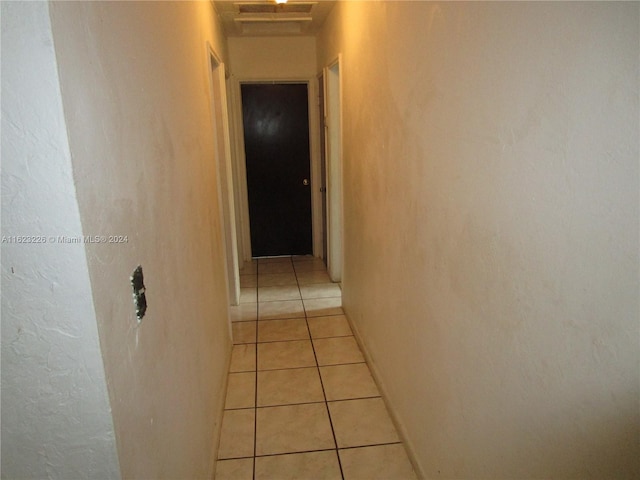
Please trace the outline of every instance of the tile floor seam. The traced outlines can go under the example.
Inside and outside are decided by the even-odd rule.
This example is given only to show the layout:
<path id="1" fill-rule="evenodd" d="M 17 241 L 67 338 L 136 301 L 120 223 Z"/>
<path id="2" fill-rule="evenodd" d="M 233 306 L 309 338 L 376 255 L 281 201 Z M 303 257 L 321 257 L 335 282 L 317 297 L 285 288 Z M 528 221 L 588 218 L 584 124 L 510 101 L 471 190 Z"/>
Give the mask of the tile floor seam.
<path id="1" fill-rule="evenodd" d="M 326 449 L 315 449 L 309 450 L 299 451 L 288 453 L 261 454 L 256 455 L 256 458 L 275 457 L 285 455 L 293 455 L 309 453 L 322 452 L 332 452 L 337 450 L 333 448 L 328 448 Z M 354 448 L 363 448 L 361 447 L 351 447 Z M 243 457 L 246 458 L 251 458 L 249 457 Z"/>
<path id="2" fill-rule="evenodd" d="M 302 339 L 292 340 L 266 340 L 260 341 L 257 343 L 262 345 L 266 344 L 270 344 L 286 342 L 293 341 L 303 341 L 310 340 L 310 338 L 300 338 Z"/>
<path id="3" fill-rule="evenodd" d="M 327 403 L 333 403 L 346 401 L 355 400 L 364 400 L 382 398 L 382 397 L 379 393 L 378 395 L 347 398 L 343 399 L 327 400 Z"/>
<path id="4" fill-rule="evenodd" d="M 326 410 L 330 425 L 334 442 L 336 455 L 341 476 L 342 480 L 345 480 L 344 473 L 339 455 L 338 444 L 336 435 L 327 400 L 327 397 L 322 377 L 320 370 L 320 367 L 313 342 L 312 340 L 311 343 L 316 363 L 316 367 L 317 371 L 319 377 L 323 395 L 325 408 Z M 309 335 L 311 335 L 311 331 L 309 325 L 309 319 L 306 315 L 306 309 L 305 311 L 306 323 Z"/>
<path id="5" fill-rule="evenodd" d="M 302 317 L 278 317 L 276 318 L 265 318 L 256 320 L 258 321 L 264 321 L 283 320 L 298 319 L 302 319 Z"/>
<path id="6" fill-rule="evenodd" d="M 307 318 L 303 317 L 290 317 L 286 318 L 264 318 L 261 320 L 254 320 L 257 322 L 274 322 L 277 320 L 304 320 Z M 245 320 L 248 321 L 250 320 Z"/>
<path id="7" fill-rule="evenodd" d="M 366 364 L 366 362 L 360 362 L 353 362 L 335 363 L 319 365 L 319 367 L 331 367 L 345 365 L 351 365 L 362 364 L 362 363 Z M 340 337 L 335 337 L 338 338 Z"/>
<path id="8" fill-rule="evenodd" d="M 229 457 L 219 458 L 218 461 L 221 462 L 225 462 L 228 460 L 247 460 L 251 458 L 255 458 L 255 456 L 249 456 L 247 457 Z"/>
<path id="9" fill-rule="evenodd" d="M 390 445 L 403 445 L 403 441 L 397 441 L 395 442 L 387 442 L 370 444 L 354 446 L 343 447 L 339 447 L 338 450 L 350 450 L 357 449 L 374 447 Z"/>
<path id="10" fill-rule="evenodd" d="M 244 345 L 257 343 L 258 344 L 270 344 L 277 343 L 292 342 L 301 341 L 314 340 L 313 336 L 308 338 L 304 338 L 291 340 L 264 340 L 256 342 L 250 342 L 248 341 L 236 343 L 233 345 Z M 336 338 L 343 338 L 353 336 L 351 335 L 340 335 L 342 336 L 323 337 L 315 338 L 315 340 L 320 340 Z M 350 362 L 353 363 L 367 363 L 365 362 Z"/>
<path id="11" fill-rule="evenodd" d="M 303 316 L 299 316 L 301 317 L 285 318 L 266 319 L 260 320 L 256 320 L 259 322 L 273 322 L 281 320 L 293 320 L 291 319 L 298 320 L 304 320 L 307 318 Z"/>
<path id="12" fill-rule="evenodd" d="M 280 297 L 280 298 L 269 300 L 259 300 L 258 304 L 259 303 L 267 304 L 283 302 L 302 302 L 303 298 L 286 298 Z M 298 317 L 301 318 L 303 317 Z"/>
<path id="13" fill-rule="evenodd" d="M 309 338 L 305 338 L 305 339 L 285 340 L 276 340 L 270 341 L 256 342 L 259 343 L 263 344 L 270 343 L 268 344 L 279 343 L 285 343 L 302 342 L 306 342 L 312 340 Z"/>
<path id="14" fill-rule="evenodd" d="M 296 402 L 279 404 L 267 405 L 261 405 L 254 408 L 258 409 L 277 408 L 281 407 L 285 407 L 295 405 L 307 405 L 322 404 L 326 402 L 324 401 L 309 401 L 307 402 Z"/>
<path id="15" fill-rule="evenodd" d="M 315 368 L 315 366 L 299 366 L 295 367 L 286 367 L 270 369 L 263 370 L 259 370 L 260 372 L 265 371 L 269 371 L 271 372 L 276 371 L 280 371 L 302 369 Z M 321 368 L 326 367 L 333 367 L 347 365 L 353 365 L 366 364 L 366 362 L 346 362 L 348 363 L 343 363 L 324 365 L 317 365 Z M 230 374 L 241 373 L 253 372 L 255 370 L 246 370 L 248 371 L 233 372 L 229 372 Z M 276 343 L 274 342 L 263 342 L 266 343 Z M 247 344 L 239 344 L 242 345 L 249 345 Z"/>
<path id="16" fill-rule="evenodd" d="M 296 367 L 288 367 L 280 368 L 265 370 L 260 370 L 260 372 L 264 372 L 269 371 L 267 372 L 286 371 L 293 370 L 312 369 L 316 367 L 314 366 L 300 366 Z"/>
<path id="17" fill-rule="evenodd" d="M 256 480 L 256 461 L 255 461 L 257 450 L 257 415 L 258 393 L 258 351 L 257 347 L 258 339 L 258 324 L 256 323 L 255 336 L 256 343 L 255 368 L 255 374 L 254 379 L 255 383 L 254 394 L 254 427 L 253 450 L 253 459 L 252 480 Z M 260 268 L 259 261 L 256 266 L 256 322 L 258 321 L 259 317 L 259 310 L 260 306 L 259 299 L 259 273 Z"/>
<path id="18" fill-rule="evenodd" d="M 382 395 L 377 395 L 375 396 L 362 397 L 354 398 L 341 399 L 331 400 L 327 400 L 328 403 L 332 403 L 345 402 L 360 400 L 369 399 L 378 399 L 378 398 L 382 399 Z"/>

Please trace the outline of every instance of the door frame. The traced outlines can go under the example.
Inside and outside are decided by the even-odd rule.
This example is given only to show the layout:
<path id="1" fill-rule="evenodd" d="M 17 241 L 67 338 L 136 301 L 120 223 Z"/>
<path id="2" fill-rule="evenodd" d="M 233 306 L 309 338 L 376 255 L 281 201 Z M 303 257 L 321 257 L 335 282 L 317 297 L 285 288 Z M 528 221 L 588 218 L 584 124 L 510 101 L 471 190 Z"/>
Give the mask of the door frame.
<path id="1" fill-rule="evenodd" d="M 307 85 L 308 99 L 310 165 L 312 232 L 313 255 L 319 258 L 322 254 L 322 200 L 320 188 L 321 184 L 318 105 L 317 81 L 314 77 L 290 78 L 236 77 L 232 75 L 230 96 L 232 105 L 231 113 L 234 135 L 233 141 L 234 149 L 233 163 L 235 168 L 234 185 L 237 194 L 238 226 L 238 250 L 241 261 L 248 261 L 252 259 L 246 167 L 246 155 L 244 147 L 244 134 L 241 97 L 241 85 L 250 83 L 279 84 L 295 83 Z"/>
<path id="2" fill-rule="evenodd" d="M 231 305 L 238 305 L 240 296 L 240 286 L 236 229 L 236 220 L 234 194 L 234 187 L 231 148 L 231 141 L 227 97 L 227 74 L 225 65 L 210 44 L 207 42 L 207 58 L 210 92 L 210 106 L 213 131 L 212 135 L 214 143 L 214 159 L 218 196 L 219 212 L 222 228 L 222 244 L 225 261 L 225 272 L 227 280 L 228 300 Z"/>
<path id="3" fill-rule="evenodd" d="M 321 222 L 322 234 L 322 253 L 321 257 L 324 261 L 326 266 L 328 262 L 328 224 L 327 209 L 328 205 L 327 196 L 327 155 L 326 148 L 327 144 L 326 131 L 327 127 L 325 105 L 325 74 L 323 69 L 317 76 L 318 86 L 318 94 L 319 98 L 318 103 L 320 143 L 320 168 L 321 172 L 320 177 L 320 190 L 322 199 L 321 204 L 322 224 Z"/>
<path id="4" fill-rule="evenodd" d="M 342 55 L 338 54 L 336 58 L 324 67 L 323 72 L 325 127 L 325 153 L 327 184 L 326 208 L 327 212 L 327 267 L 330 278 L 334 282 L 342 282 L 343 256 L 343 169 L 342 94 L 343 90 L 341 73 Z"/>

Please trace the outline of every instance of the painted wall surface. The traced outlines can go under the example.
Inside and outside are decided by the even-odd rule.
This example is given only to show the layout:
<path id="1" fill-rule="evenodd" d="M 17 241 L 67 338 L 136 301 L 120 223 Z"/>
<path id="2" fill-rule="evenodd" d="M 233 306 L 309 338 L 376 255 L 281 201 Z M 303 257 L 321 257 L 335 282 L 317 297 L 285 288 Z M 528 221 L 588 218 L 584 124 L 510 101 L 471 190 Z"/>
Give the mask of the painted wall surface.
<path id="1" fill-rule="evenodd" d="M 343 2 L 334 9 L 319 39 L 319 68 L 343 52 L 345 261 L 343 275 L 343 301 L 420 468 L 427 478 L 636 478 L 640 475 L 639 272 L 639 3 L 511 3 Z"/>
<path id="2" fill-rule="evenodd" d="M 58 79 L 48 6 L 46 2 L 2 2 L 0 6 L 2 22 L 2 176 L 2 354 L 2 455 L 1 478 L 120 478 L 115 438 L 99 342 L 84 245 L 75 241 L 82 233 Z"/>
<path id="3" fill-rule="evenodd" d="M 84 235 L 126 236 L 122 242 L 87 244 L 86 253 L 108 384 L 122 476 L 126 478 L 204 478 L 212 475 L 230 346 L 223 240 L 216 179 L 207 42 L 224 58 L 224 45 L 211 2 L 53 2 L 50 9 L 81 220 Z M 144 269 L 148 310 L 141 324 L 136 320 L 129 277 L 138 264 Z"/>
<path id="4" fill-rule="evenodd" d="M 317 73 L 316 64 L 316 37 L 228 37 L 228 44 L 230 64 L 234 77 L 241 79 L 295 79 L 315 77 Z"/>

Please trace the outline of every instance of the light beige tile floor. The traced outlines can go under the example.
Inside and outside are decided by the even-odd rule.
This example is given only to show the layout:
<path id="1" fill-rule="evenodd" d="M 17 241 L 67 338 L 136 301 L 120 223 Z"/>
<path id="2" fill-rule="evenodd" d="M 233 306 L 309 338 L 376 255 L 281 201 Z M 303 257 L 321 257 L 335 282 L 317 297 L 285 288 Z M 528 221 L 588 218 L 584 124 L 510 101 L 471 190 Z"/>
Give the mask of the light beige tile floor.
<path id="1" fill-rule="evenodd" d="M 274 479 L 397 480 L 417 478 L 341 307 L 341 287 L 331 282 L 322 261 L 308 257 L 286 257 L 248 261 L 241 269 L 242 304 L 231 309 L 232 327 L 234 340 L 215 479 L 261 480 Z"/>

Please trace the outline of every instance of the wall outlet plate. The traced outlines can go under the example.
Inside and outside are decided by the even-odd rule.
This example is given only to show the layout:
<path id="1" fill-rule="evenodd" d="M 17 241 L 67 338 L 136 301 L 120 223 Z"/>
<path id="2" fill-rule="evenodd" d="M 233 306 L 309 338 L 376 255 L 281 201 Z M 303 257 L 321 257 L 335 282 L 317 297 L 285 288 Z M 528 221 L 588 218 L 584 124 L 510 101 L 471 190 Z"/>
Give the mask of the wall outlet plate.
<path id="1" fill-rule="evenodd" d="M 138 265 L 130 278 L 133 290 L 133 294 L 134 304 L 136 308 L 136 315 L 139 323 L 140 323 L 146 312 L 147 307 L 146 294 L 145 296 L 146 289 L 144 284 L 144 280 L 142 267 Z"/>

